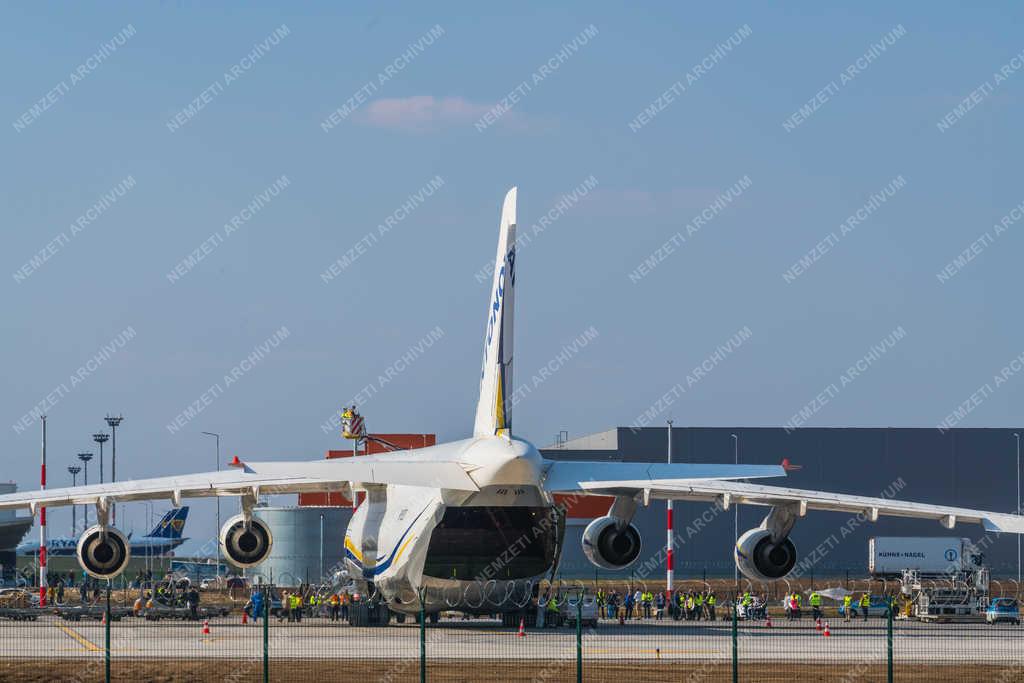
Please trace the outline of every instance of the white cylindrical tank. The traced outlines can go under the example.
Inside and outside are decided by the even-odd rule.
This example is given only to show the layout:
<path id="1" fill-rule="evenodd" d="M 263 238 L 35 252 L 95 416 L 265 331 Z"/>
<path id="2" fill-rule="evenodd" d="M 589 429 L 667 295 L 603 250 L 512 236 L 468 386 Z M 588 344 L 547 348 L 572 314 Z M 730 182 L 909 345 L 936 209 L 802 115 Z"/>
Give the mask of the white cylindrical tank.
<path id="1" fill-rule="evenodd" d="M 267 559 L 259 565 L 245 571 L 256 582 L 260 576 L 264 582 L 272 582 L 281 586 L 293 586 L 303 583 L 317 584 L 331 581 L 334 574 L 343 567 L 344 535 L 352 512 L 351 508 L 302 506 L 298 507 L 255 507 L 253 514 L 268 524 L 273 536 L 273 546 Z"/>

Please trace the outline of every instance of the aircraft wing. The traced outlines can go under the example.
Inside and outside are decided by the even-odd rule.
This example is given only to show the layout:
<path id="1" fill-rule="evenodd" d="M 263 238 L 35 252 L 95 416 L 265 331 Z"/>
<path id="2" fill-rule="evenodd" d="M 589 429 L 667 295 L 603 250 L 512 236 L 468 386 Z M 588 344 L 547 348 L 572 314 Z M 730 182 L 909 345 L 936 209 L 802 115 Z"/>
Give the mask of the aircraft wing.
<path id="1" fill-rule="evenodd" d="M 22 492 L 0 496 L 0 509 L 51 507 L 95 503 L 105 498 L 107 502 L 168 498 L 179 506 L 181 498 L 242 495 L 257 491 L 261 495 L 342 490 L 351 482 L 359 484 L 393 484 L 475 491 L 479 488 L 458 462 L 406 460 L 390 455 L 385 459 L 377 459 L 372 456 L 310 462 L 265 462 L 245 463 L 225 471 L 155 478 L 103 484 Z"/>
<path id="2" fill-rule="evenodd" d="M 682 465 L 648 465 L 640 463 L 619 463 L 569 462 L 556 462 L 552 470 L 561 470 L 555 478 L 558 487 L 548 486 L 552 492 L 600 495 L 626 495 L 643 496 L 645 500 L 656 499 L 718 502 L 726 509 L 733 504 L 772 506 L 795 505 L 801 517 L 810 509 L 864 514 L 872 522 L 880 516 L 894 516 L 937 520 L 947 529 L 953 529 L 957 522 L 977 522 L 988 531 L 1024 534 L 1024 517 L 1013 514 L 861 496 L 756 484 L 729 480 L 725 477 L 692 478 L 683 473 L 673 473 L 672 478 L 662 478 L 634 470 L 638 476 L 600 479 L 605 467 L 649 468 L 653 474 L 665 468 L 678 468 Z M 690 465 L 695 468 L 738 467 L 744 466 Z M 732 478 L 750 478 L 748 474 Z M 617 474 L 613 468 L 608 474 Z M 576 485 L 570 484 L 575 477 Z"/>

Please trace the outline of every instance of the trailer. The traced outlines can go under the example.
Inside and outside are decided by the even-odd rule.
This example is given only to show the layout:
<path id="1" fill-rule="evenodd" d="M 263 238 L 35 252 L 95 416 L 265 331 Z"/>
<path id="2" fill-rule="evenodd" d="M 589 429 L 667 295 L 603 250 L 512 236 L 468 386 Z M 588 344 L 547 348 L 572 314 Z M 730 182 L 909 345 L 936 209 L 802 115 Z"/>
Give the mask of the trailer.
<path id="1" fill-rule="evenodd" d="M 905 570 L 913 570 L 924 576 L 945 576 L 982 570 L 984 563 L 984 556 L 968 538 L 944 537 L 874 537 L 869 540 L 868 570 L 875 577 L 900 577 Z"/>

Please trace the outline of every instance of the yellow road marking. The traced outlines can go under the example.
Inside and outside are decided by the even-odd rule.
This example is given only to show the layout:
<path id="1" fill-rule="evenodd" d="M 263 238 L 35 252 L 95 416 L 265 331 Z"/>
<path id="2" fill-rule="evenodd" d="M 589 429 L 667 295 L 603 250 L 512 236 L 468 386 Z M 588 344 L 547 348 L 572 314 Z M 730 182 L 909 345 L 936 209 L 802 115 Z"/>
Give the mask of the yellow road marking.
<path id="1" fill-rule="evenodd" d="M 77 642 L 85 649 L 92 652 L 102 651 L 102 649 L 73 629 L 64 625 L 58 624 L 54 625 Z"/>

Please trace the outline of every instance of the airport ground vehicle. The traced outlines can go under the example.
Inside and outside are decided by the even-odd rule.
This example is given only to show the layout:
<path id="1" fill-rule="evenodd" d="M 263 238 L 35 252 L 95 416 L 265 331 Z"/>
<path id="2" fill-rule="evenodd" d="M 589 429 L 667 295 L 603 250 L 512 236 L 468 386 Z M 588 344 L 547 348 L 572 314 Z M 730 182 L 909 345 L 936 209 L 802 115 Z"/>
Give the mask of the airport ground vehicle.
<path id="1" fill-rule="evenodd" d="M 584 594 L 582 598 L 582 605 L 578 604 L 578 597 L 573 596 L 562 602 L 561 611 L 565 623 L 571 625 L 575 625 L 578 609 L 580 614 L 580 620 L 583 627 L 590 628 L 597 628 L 599 621 L 599 612 L 595 596 L 588 594 Z"/>
<path id="2" fill-rule="evenodd" d="M 1005 597 L 994 599 L 989 605 L 985 613 L 985 619 L 987 623 L 992 624 L 1003 622 L 1008 622 L 1016 625 L 1020 625 L 1020 614 L 1018 602 L 1015 598 L 1010 598 Z"/>

